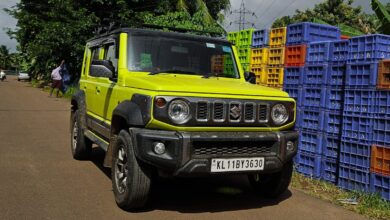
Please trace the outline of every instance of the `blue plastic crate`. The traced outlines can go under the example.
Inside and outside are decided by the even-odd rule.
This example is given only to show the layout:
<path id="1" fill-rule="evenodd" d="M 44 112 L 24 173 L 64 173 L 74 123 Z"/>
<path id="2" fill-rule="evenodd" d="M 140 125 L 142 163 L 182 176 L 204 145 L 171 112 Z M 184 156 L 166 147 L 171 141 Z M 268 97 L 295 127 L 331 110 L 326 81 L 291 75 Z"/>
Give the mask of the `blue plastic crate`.
<path id="1" fill-rule="evenodd" d="M 296 114 L 295 129 L 295 130 L 299 130 L 301 127 L 301 119 L 300 121 L 301 115 L 301 107 L 297 107 Z"/>
<path id="2" fill-rule="evenodd" d="M 377 193 L 384 199 L 390 201 L 390 176 L 386 176 L 378 174 L 372 173 L 371 174 L 371 179 L 370 184 L 371 192 L 376 193 Z"/>
<path id="3" fill-rule="evenodd" d="M 343 92 L 345 92 L 344 97 L 344 115 L 361 116 L 372 116 L 375 112 L 375 110 L 376 90 L 372 89 L 368 90 L 359 90 L 347 89 Z"/>
<path id="4" fill-rule="evenodd" d="M 293 24 L 287 26 L 287 44 L 299 44 L 317 41 L 336 40 L 340 39 L 340 30 L 336 27 L 328 25 L 314 23 L 306 22 L 301 23 Z"/>
<path id="5" fill-rule="evenodd" d="M 311 64 L 306 64 L 305 67 L 303 80 L 303 84 L 306 85 L 313 85 L 317 86 L 322 85 L 326 85 L 327 80 L 328 66 L 327 64 L 317 64 L 319 65 Z"/>
<path id="6" fill-rule="evenodd" d="M 300 130 L 299 135 L 299 143 L 298 148 L 301 152 L 318 154 L 322 154 L 322 143 L 323 139 L 322 138 L 322 134 L 317 132 L 312 132 L 308 131 L 303 128 L 303 129 Z"/>
<path id="7" fill-rule="evenodd" d="M 303 107 L 310 107 L 323 108 L 327 110 L 340 110 L 343 108 L 344 90 L 340 87 L 332 87 L 310 86 L 307 86 L 303 87 L 301 99 L 301 103 Z"/>
<path id="8" fill-rule="evenodd" d="M 324 62 L 328 62 L 330 57 L 330 41 L 322 41 L 320 42 L 312 42 L 307 45 L 306 54 L 306 63 L 313 64 L 323 64 Z"/>
<path id="9" fill-rule="evenodd" d="M 342 86 L 345 84 L 346 66 L 345 64 L 329 64 L 328 70 L 327 75 L 328 73 L 326 84 L 330 86 Z"/>
<path id="10" fill-rule="evenodd" d="M 320 178 L 321 174 L 321 162 L 322 156 L 317 154 L 306 153 L 301 151 L 299 151 L 297 155 L 298 159 L 297 160 L 297 171 L 300 173 L 313 178 Z"/>
<path id="11" fill-rule="evenodd" d="M 378 34 L 369 35 L 354 37 L 349 40 L 348 62 L 351 63 L 367 62 L 378 61 L 382 59 L 390 58 L 390 36 Z"/>
<path id="12" fill-rule="evenodd" d="M 321 108 L 325 99 L 325 93 L 323 92 L 323 88 L 320 86 L 306 86 L 303 88 L 302 97 L 302 101 L 301 103 L 303 107 L 312 107 Z"/>
<path id="13" fill-rule="evenodd" d="M 284 75 L 283 84 L 286 86 L 296 86 L 294 87 L 302 86 L 303 79 L 304 75 L 304 68 L 302 67 L 285 67 L 284 71 Z"/>
<path id="14" fill-rule="evenodd" d="M 260 30 L 256 30 L 253 32 L 252 41 L 252 47 L 258 48 L 267 46 L 269 41 L 268 39 L 269 37 L 269 33 L 268 29 L 264 29 Z"/>
<path id="15" fill-rule="evenodd" d="M 309 131 L 319 132 L 322 131 L 323 125 L 324 113 L 321 109 L 317 109 L 313 108 L 314 109 L 308 108 L 303 108 L 305 107 L 301 108 L 299 113 L 298 120 L 300 120 L 299 125 L 300 123 L 301 128 L 304 128 Z"/>
<path id="16" fill-rule="evenodd" d="M 386 90 L 380 91 L 379 89 L 376 93 L 375 104 L 374 111 L 379 117 L 386 118 L 390 118 L 390 90 Z"/>
<path id="17" fill-rule="evenodd" d="M 299 107 L 301 106 L 302 98 L 302 87 L 297 87 L 288 85 L 284 85 L 284 86 L 283 90 L 288 93 L 290 97 L 295 99 L 298 108 Z"/>
<path id="18" fill-rule="evenodd" d="M 343 115 L 342 137 L 344 139 L 350 142 L 354 142 L 359 143 L 371 145 L 373 142 L 373 118 L 367 117 L 351 116 Z"/>
<path id="19" fill-rule="evenodd" d="M 337 173 L 338 169 L 338 163 L 336 159 L 330 158 L 322 157 L 321 166 L 321 179 L 336 184 L 337 182 L 338 177 Z"/>
<path id="20" fill-rule="evenodd" d="M 347 40 L 340 40 L 336 41 L 332 41 L 330 44 L 330 57 L 329 61 L 331 62 L 342 63 L 347 61 L 348 57 L 348 51 L 349 41 Z"/>
<path id="21" fill-rule="evenodd" d="M 329 158 L 339 159 L 338 158 L 338 157 L 340 149 L 341 140 L 339 136 L 335 136 L 331 134 L 324 133 L 322 136 L 323 139 L 322 144 L 323 155 Z"/>
<path id="22" fill-rule="evenodd" d="M 360 88 L 360 89 L 365 87 L 370 88 L 375 88 L 377 83 L 378 67 L 378 62 L 358 62 L 360 63 L 348 64 L 347 65 L 345 82 L 345 86 L 351 88 L 355 87 L 356 88 Z"/>
<path id="23" fill-rule="evenodd" d="M 366 144 L 350 142 L 351 141 L 344 139 L 346 138 L 342 138 L 340 150 L 340 163 L 342 163 L 359 168 L 360 169 L 370 169 L 371 144 Z"/>
<path id="24" fill-rule="evenodd" d="M 339 171 L 338 186 L 341 188 L 352 191 L 360 191 L 369 192 L 370 190 L 370 174 L 369 170 L 363 170 L 340 162 L 339 167 Z"/>
<path id="25" fill-rule="evenodd" d="M 322 103 L 322 107 L 328 110 L 337 110 L 339 111 L 343 109 L 344 91 L 345 90 L 341 87 L 334 86 L 332 87 L 324 87 L 323 86 L 322 91 L 324 94 L 324 99 Z"/>
<path id="26" fill-rule="evenodd" d="M 377 118 L 373 119 L 373 142 L 378 145 L 385 146 L 389 146 L 390 148 L 390 118 Z"/>
<path id="27" fill-rule="evenodd" d="M 338 135 L 342 134 L 341 133 L 342 125 L 342 121 L 343 117 L 340 111 L 324 111 L 323 127 L 323 131 L 329 134 Z"/>

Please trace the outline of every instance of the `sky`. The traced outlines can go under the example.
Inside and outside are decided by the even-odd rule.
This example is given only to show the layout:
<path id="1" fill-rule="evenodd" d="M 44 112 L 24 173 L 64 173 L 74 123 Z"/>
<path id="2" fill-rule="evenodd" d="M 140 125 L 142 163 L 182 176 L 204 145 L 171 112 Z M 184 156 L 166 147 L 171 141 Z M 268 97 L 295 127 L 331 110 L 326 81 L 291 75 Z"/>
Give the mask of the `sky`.
<path id="1" fill-rule="evenodd" d="M 248 21 L 254 22 L 256 28 L 261 29 L 270 27 L 273 21 L 279 17 L 294 14 L 296 9 L 304 10 L 305 9 L 314 7 L 314 5 L 324 1 L 325 0 L 244 0 L 246 8 L 256 13 L 257 18 L 248 15 Z M 11 52 L 15 52 L 17 43 L 15 40 L 9 38 L 4 29 L 9 28 L 14 29 L 16 25 L 17 21 L 1 9 L 14 6 L 20 0 L 0 0 L 0 45 L 5 45 L 9 48 Z M 225 27 L 229 31 L 238 29 L 238 27 L 234 25 L 230 25 L 230 22 L 235 22 L 238 18 L 238 14 L 227 14 Z M 363 7 L 364 11 L 368 13 L 373 13 L 370 4 L 371 0 L 355 0 L 354 5 L 357 6 L 359 5 Z M 231 0 L 231 10 L 239 9 L 242 0 Z M 390 2 L 390 0 L 381 0 L 382 3 Z"/>

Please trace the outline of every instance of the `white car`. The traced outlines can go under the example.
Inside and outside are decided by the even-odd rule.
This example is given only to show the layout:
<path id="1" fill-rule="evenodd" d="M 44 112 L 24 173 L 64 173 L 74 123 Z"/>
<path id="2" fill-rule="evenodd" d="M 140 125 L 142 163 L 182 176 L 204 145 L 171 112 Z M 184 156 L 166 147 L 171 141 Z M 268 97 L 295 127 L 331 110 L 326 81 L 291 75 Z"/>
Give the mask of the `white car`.
<path id="1" fill-rule="evenodd" d="M 31 80 L 31 76 L 27 73 L 21 72 L 19 72 L 17 80 L 19 81 L 24 80 L 30 81 Z"/>

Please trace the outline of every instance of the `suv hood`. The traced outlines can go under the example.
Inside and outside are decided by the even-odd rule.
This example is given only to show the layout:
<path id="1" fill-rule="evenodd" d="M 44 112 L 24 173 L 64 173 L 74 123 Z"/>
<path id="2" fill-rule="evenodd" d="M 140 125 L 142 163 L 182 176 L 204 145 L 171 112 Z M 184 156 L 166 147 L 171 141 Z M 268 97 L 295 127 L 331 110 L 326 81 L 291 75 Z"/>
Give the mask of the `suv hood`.
<path id="1" fill-rule="evenodd" d="M 143 89 L 165 92 L 179 92 L 196 93 L 219 94 L 239 95 L 256 96 L 286 97 L 288 97 L 288 93 L 268 87 L 256 85 L 237 79 L 218 78 L 216 77 L 204 78 L 201 76 L 186 75 L 178 74 L 160 74 L 156 75 L 140 74 L 135 77 L 130 77 L 125 80 L 126 86 Z"/>

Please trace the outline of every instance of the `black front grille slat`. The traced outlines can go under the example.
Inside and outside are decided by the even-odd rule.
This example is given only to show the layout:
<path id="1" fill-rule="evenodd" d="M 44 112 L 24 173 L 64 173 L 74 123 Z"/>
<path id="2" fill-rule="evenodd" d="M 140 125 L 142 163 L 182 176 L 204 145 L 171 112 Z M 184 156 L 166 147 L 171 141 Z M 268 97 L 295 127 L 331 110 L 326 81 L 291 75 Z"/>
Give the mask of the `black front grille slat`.
<path id="1" fill-rule="evenodd" d="M 244 141 L 224 141 L 220 142 L 206 141 L 193 141 L 194 155 L 197 156 L 232 156 L 236 155 L 245 156 L 251 156 L 255 155 L 271 153 L 272 151 L 273 142 L 266 142 Z"/>
<path id="2" fill-rule="evenodd" d="M 260 104 L 259 107 L 259 121 L 263 121 L 263 122 L 267 121 L 267 112 L 268 106 L 266 105 Z"/>
<path id="3" fill-rule="evenodd" d="M 254 121 L 255 119 L 255 105 L 251 103 L 246 103 L 245 106 L 245 113 L 244 117 L 245 121 Z"/>
<path id="4" fill-rule="evenodd" d="M 214 103 L 214 112 L 213 119 L 217 121 L 223 121 L 225 117 L 224 114 L 224 107 L 225 109 L 224 103 Z"/>
<path id="5" fill-rule="evenodd" d="M 208 111 L 209 113 L 208 104 L 205 102 L 198 102 L 197 105 L 197 120 L 204 121 L 208 120 Z"/>

